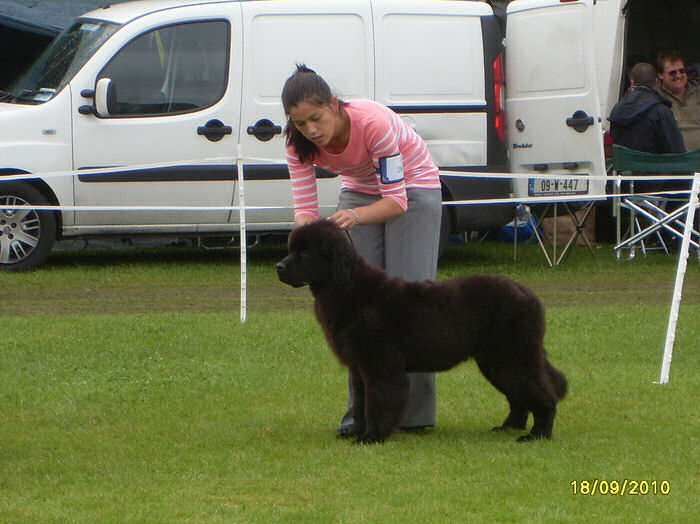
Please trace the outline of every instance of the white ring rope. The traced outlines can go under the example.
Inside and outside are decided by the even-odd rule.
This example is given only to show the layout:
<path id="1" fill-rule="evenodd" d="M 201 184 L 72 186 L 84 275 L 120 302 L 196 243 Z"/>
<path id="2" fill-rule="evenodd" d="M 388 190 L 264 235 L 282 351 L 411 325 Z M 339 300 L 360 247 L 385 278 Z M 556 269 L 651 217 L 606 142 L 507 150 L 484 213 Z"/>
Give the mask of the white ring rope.
<path id="1" fill-rule="evenodd" d="M 620 197 L 644 196 L 681 195 L 688 194 L 690 191 L 666 191 L 651 193 L 614 193 L 603 195 L 571 195 L 532 197 L 509 198 L 499 199 L 495 198 L 487 199 L 445 201 L 441 204 L 448 206 L 501 204 L 539 204 L 577 202 L 601 200 Z M 236 206 L 140 206 L 118 205 L 92 206 L 66 205 L 0 205 L 0 208 L 7 210 L 21 210 L 30 207 L 36 211 L 91 212 L 110 212 L 133 211 L 155 212 L 160 211 L 240 211 L 242 207 Z M 290 206 L 246 206 L 245 211 L 273 210 L 288 209 Z M 330 209 L 335 209 L 335 206 L 324 206 Z"/>
<path id="2" fill-rule="evenodd" d="M 61 177 L 104 175 L 114 173 L 123 173 L 180 166 L 184 164 L 191 165 L 230 165 L 234 163 L 240 165 L 243 160 L 275 164 L 286 164 L 285 160 L 251 157 L 214 157 L 206 159 L 189 162 L 146 164 L 107 168 L 85 169 L 86 170 L 22 174 L 0 175 L 0 182 L 56 178 Z M 633 176 L 607 175 L 603 176 L 574 174 L 558 175 L 491 172 L 470 172 L 441 170 L 439 174 L 457 178 L 518 179 L 541 179 L 558 178 L 596 180 L 605 180 L 613 182 L 632 181 L 693 181 L 693 175 L 645 175 Z M 608 193 L 599 195 L 582 194 L 480 199 L 445 201 L 444 205 L 452 206 L 463 205 L 528 204 L 592 201 L 643 195 L 648 193 Z M 57 205 L 30 206 L 37 211 L 75 211 L 82 212 L 86 211 L 103 212 L 127 211 L 241 211 L 239 206 L 139 206 L 119 205 L 97 206 Z M 246 206 L 245 209 L 250 211 L 287 209 L 289 206 Z M 689 192 L 679 190 L 650 193 L 657 196 L 672 195 L 683 195 Z M 13 210 L 26 209 L 27 206 L 3 205 L 3 209 Z"/>
<path id="3" fill-rule="evenodd" d="M 179 167 L 183 165 L 193 166 L 228 165 L 232 166 L 240 160 L 261 162 L 267 164 L 286 165 L 286 160 L 251 157 L 212 157 L 206 159 L 188 160 L 166 163 L 155 163 L 135 165 L 87 169 L 75 171 L 62 171 L 38 173 L 20 173 L 8 175 L 0 175 L 0 180 L 7 181 L 15 181 L 41 178 L 43 179 L 63 177 L 102 175 L 174 167 Z M 555 174 L 514 173 L 492 172 L 453 171 L 448 169 L 440 170 L 440 174 L 452 177 L 474 178 L 511 179 L 544 179 L 560 177 L 569 179 L 623 181 L 645 180 L 650 181 L 677 180 L 693 181 L 693 175 L 640 175 L 636 176 L 620 175 L 591 175 L 574 173 L 565 175 Z"/>

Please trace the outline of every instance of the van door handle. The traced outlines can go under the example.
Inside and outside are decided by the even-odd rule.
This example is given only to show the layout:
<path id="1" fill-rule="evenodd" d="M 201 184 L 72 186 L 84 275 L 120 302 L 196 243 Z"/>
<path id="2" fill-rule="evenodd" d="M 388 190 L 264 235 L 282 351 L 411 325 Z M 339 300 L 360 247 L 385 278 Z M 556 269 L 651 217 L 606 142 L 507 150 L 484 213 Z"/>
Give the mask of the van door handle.
<path id="1" fill-rule="evenodd" d="M 594 117 L 588 115 L 585 111 L 581 110 L 576 110 L 572 116 L 566 119 L 566 123 L 568 127 L 573 127 L 576 132 L 582 133 L 586 131 L 588 127 L 594 124 Z"/>
<path id="2" fill-rule="evenodd" d="M 212 119 L 203 126 L 197 127 L 197 135 L 204 135 L 209 140 L 213 142 L 221 140 L 225 135 L 232 134 L 232 127 L 226 125 L 218 119 Z"/>
<path id="3" fill-rule="evenodd" d="M 273 122 L 268 119 L 261 119 L 252 126 L 247 127 L 247 135 L 254 135 L 259 141 L 269 141 L 276 135 L 282 133 L 282 127 L 273 123 Z"/>

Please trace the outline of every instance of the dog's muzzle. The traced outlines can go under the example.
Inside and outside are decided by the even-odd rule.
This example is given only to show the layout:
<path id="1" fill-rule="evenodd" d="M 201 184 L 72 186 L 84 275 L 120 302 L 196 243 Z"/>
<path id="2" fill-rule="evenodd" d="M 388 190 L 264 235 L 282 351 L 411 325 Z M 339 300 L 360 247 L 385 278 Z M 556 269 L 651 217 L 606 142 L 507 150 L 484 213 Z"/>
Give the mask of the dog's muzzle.
<path id="1" fill-rule="evenodd" d="M 304 286 L 306 283 L 293 277 L 290 273 L 289 267 L 287 265 L 284 261 L 282 261 L 276 264 L 276 268 L 278 279 L 282 282 L 295 288 Z"/>

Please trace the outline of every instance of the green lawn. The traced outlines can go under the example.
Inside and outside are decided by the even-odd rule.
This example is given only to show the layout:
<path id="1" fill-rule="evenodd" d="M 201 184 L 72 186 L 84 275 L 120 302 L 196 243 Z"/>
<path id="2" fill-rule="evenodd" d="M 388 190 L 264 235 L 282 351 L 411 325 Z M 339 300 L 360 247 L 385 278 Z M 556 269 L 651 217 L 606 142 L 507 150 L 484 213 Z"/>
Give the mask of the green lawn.
<path id="1" fill-rule="evenodd" d="M 479 271 L 505 273 L 532 286 L 542 296 L 548 311 L 547 345 L 552 362 L 568 375 L 570 394 L 560 405 L 552 441 L 517 444 L 520 432 L 492 433 L 487 430 L 503 420 L 508 406 L 470 362 L 438 377 L 438 426 L 425 434 L 396 434 L 384 445 L 357 446 L 335 438 L 333 431 L 345 404 L 346 373 L 332 356 L 315 321 L 308 290 L 285 287 L 274 276 L 274 262 L 283 256 L 283 245 L 265 245 L 250 251 L 248 322 L 239 323 L 238 253 L 233 250 L 101 250 L 57 253 L 37 272 L 0 275 L 0 314 L 3 338 L 0 367 L 0 522 L 545 522 L 696 522 L 698 492 L 698 394 L 700 390 L 700 269 L 696 259 L 689 262 L 669 385 L 657 386 L 675 271 L 675 259 L 656 255 L 628 262 L 616 262 L 609 246 L 599 248 L 594 259 L 579 248 L 561 268 L 546 268 L 534 245 L 527 248 L 520 263 L 512 263 L 509 245 L 472 243 L 450 249 L 440 266 L 440 278 Z M 626 482 L 626 494 L 600 494 Z"/>

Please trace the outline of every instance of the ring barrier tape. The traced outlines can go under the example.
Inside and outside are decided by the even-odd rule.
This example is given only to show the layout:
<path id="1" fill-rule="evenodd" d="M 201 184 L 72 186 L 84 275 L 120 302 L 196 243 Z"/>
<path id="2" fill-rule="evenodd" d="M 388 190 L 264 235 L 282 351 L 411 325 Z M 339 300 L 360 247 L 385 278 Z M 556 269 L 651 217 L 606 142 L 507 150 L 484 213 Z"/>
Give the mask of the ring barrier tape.
<path id="1" fill-rule="evenodd" d="M 0 176 L 0 181 L 4 182 L 65 177 L 98 175 L 174 167 L 184 164 L 191 165 L 208 165 L 213 163 L 226 164 L 237 163 L 239 175 L 239 203 L 244 183 L 242 174 L 245 167 L 241 162 L 250 161 L 277 164 L 286 164 L 286 160 L 252 157 L 238 156 L 236 157 L 215 157 L 189 162 L 185 161 L 166 163 L 154 163 L 119 167 L 88 169 L 77 171 L 68 171 L 6 175 Z M 460 200 L 442 202 L 448 206 L 467 205 L 510 204 L 526 204 L 591 201 L 633 196 L 629 193 L 607 193 L 601 194 L 562 195 Z M 199 211 L 241 211 L 241 206 L 101 206 L 48 205 L 32 207 L 39 211 Z M 693 181 L 693 175 L 655 175 L 651 176 L 589 175 L 567 175 L 566 178 L 577 179 L 619 181 Z M 492 172 L 472 172 L 441 170 L 441 175 L 459 178 L 514 179 L 551 179 L 552 175 Z M 288 206 L 247 206 L 245 210 L 269 210 L 284 209 Z M 654 193 L 656 195 L 683 195 L 688 191 L 666 191 Z M 2 208 L 15 210 L 26 206 L 13 206 L 7 205 Z M 636 197 L 644 193 L 635 193 Z"/>

